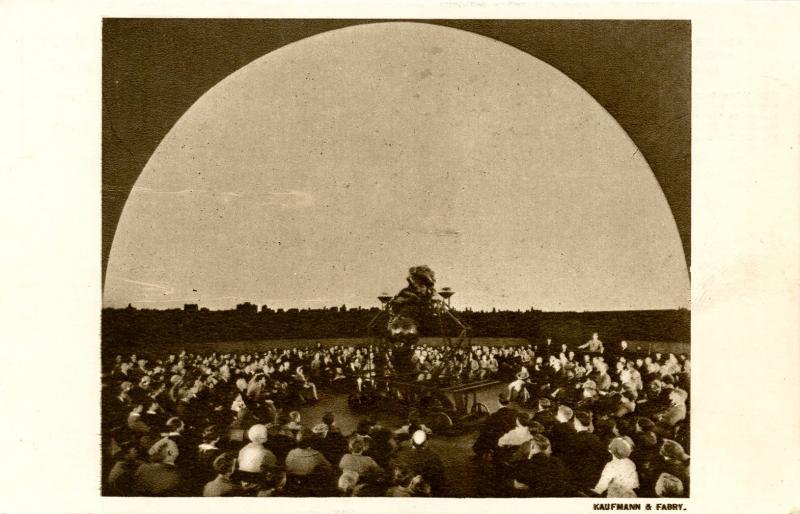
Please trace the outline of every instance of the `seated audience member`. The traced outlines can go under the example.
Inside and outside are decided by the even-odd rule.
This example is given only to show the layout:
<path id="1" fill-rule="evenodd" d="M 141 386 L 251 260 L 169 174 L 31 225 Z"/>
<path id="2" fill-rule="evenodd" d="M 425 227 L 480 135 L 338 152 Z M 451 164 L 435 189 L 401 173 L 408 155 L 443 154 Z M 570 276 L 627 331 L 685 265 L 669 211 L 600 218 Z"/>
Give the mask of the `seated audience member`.
<path id="1" fill-rule="evenodd" d="M 357 482 L 351 493 L 352 496 L 361 497 L 375 497 L 386 496 L 386 492 L 389 485 L 386 473 L 381 470 L 369 469 L 363 474 L 359 475 Z"/>
<path id="2" fill-rule="evenodd" d="M 419 412 L 415 409 L 411 409 L 408 415 L 406 424 L 403 425 L 398 429 L 394 431 L 394 435 L 398 437 L 399 440 L 404 441 L 409 439 L 416 430 L 424 430 L 428 435 L 432 434 L 432 430 L 420 422 L 419 417 Z"/>
<path id="3" fill-rule="evenodd" d="M 563 458 L 562 455 L 566 453 L 569 441 L 575 433 L 574 423 L 573 419 L 574 415 L 573 411 L 568 405 L 559 405 L 555 418 L 555 422 L 549 432 L 549 439 L 552 446 L 553 454 Z"/>
<path id="4" fill-rule="evenodd" d="M 215 479 L 204 485 L 203 492 L 203 496 L 208 497 L 236 496 L 242 493 L 241 487 L 237 484 L 233 482 L 231 478 L 236 469 L 236 458 L 234 454 L 230 452 L 225 452 L 217 456 L 213 461 L 212 466 L 217 475 Z"/>
<path id="5" fill-rule="evenodd" d="M 669 392 L 670 405 L 663 410 L 655 414 L 653 419 L 671 426 L 675 426 L 679 422 L 685 419 L 687 414 L 686 400 L 689 395 L 683 390 L 675 388 Z"/>
<path id="6" fill-rule="evenodd" d="M 334 422 L 334 414 L 329 412 L 323 415 L 323 422 L 315 426 L 312 430 L 318 437 L 314 442 L 316 449 L 320 451 L 330 463 L 338 463 L 343 455 L 348 452 L 348 444 L 346 438 L 343 436 Z"/>
<path id="7" fill-rule="evenodd" d="M 332 466 L 322 453 L 313 448 L 313 442 L 316 436 L 312 435 L 303 436 L 298 443 L 298 447 L 291 450 L 287 455 L 285 461 L 285 470 L 287 474 L 292 477 L 305 477 L 317 474 L 321 471 L 326 472 L 330 472 Z"/>
<path id="8" fill-rule="evenodd" d="M 410 446 L 402 448 L 397 452 L 392 460 L 392 466 L 398 466 L 404 469 L 408 469 L 416 475 L 421 475 L 430 486 L 433 495 L 438 496 L 442 494 L 445 484 L 445 469 L 440 457 L 427 446 L 427 434 L 421 430 L 417 430 L 412 436 Z"/>
<path id="9" fill-rule="evenodd" d="M 514 463 L 511 474 L 514 482 L 514 487 L 521 495 L 531 497 L 560 497 L 568 495 L 570 491 L 570 478 L 569 473 L 560 459 L 552 456 L 549 440 L 541 434 L 534 434 L 531 439 L 529 453 L 520 461 Z"/>
<path id="10" fill-rule="evenodd" d="M 142 434 L 151 432 L 151 427 L 143 420 L 143 413 L 145 409 L 145 404 L 149 399 L 146 395 L 133 393 L 131 396 L 131 404 L 132 408 L 127 418 L 127 426 L 130 430 Z"/>
<path id="11" fill-rule="evenodd" d="M 684 496 L 684 491 L 683 484 L 680 479 L 666 472 L 660 475 L 655 485 L 655 494 L 659 497 L 665 497 L 676 498 Z"/>
<path id="12" fill-rule="evenodd" d="M 404 497 L 427 496 L 431 495 L 430 485 L 424 479 L 421 475 L 415 475 L 411 469 L 400 467 L 395 467 L 394 470 L 393 486 L 386 491 L 386 496 L 391 497 Z"/>
<path id="13" fill-rule="evenodd" d="M 352 471 L 360 475 L 371 469 L 380 470 L 380 467 L 373 458 L 362 454 L 367 448 L 366 437 L 356 434 L 351 436 L 348 443 L 349 453 L 344 455 L 339 462 L 339 468 L 343 471 Z"/>
<path id="14" fill-rule="evenodd" d="M 296 447 L 298 435 L 300 431 L 294 431 L 290 428 L 291 420 L 287 415 L 280 415 L 276 424 L 270 427 L 268 431 L 268 441 L 265 445 L 273 454 L 277 460 L 278 465 L 283 465 L 288 452 L 292 449 Z"/>
<path id="15" fill-rule="evenodd" d="M 260 488 L 256 494 L 257 497 L 271 497 L 282 496 L 287 480 L 286 473 L 279 468 L 270 468 L 263 471 L 264 477 Z"/>
<path id="16" fill-rule="evenodd" d="M 238 469 L 243 472 L 250 473 L 260 473 L 263 465 L 273 466 L 277 466 L 277 460 L 274 454 L 264 446 L 268 439 L 268 434 L 267 427 L 261 424 L 257 424 L 250 427 L 247 434 L 248 438 L 251 442 L 240 449 L 238 456 Z"/>
<path id="17" fill-rule="evenodd" d="M 193 468 L 192 480 L 202 485 L 210 480 L 214 477 L 213 461 L 222 453 L 218 445 L 222 437 L 222 431 L 217 425 L 212 425 L 205 428 L 202 435 L 203 442 L 198 445 L 196 453 L 195 464 Z"/>
<path id="18" fill-rule="evenodd" d="M 592 418 L 590 413 L 585 411 L 576 411 L 574 417 L 574 426 L 575 432 L 566 439 L 564 451 L 561 455 L 562 460 L 571 472 L 574 486 L 577 491 L 585 491 L 591 488 L 596 484 L 605 463 L 607 454 L 606 448 L 597 436 L 590 431 Z"/>
<path id="19" fill-rule="evenodd" d="M 394 437 L 394 433 L 388 428 L 380 426 L 374 426 L 370 432 L 370 443 L 364 454 L 372 458 L 381 468 L 386 469 L 391 458 L 398 448 L 398 444 Z"/>
<path id="20" fill-rule="evenodd" d="M 682 446 L 673 440 L 668 439 L 664 439 L 659 452 L 663 459 L 657 468 L 660 471 L 668 473 L 678 478 L 683 484 L 685 493 L 689 495 L 689 469 L 688 465 L 690 457 L 685 452 Z"/>
<path id="21" fill-rule="evenodd" d="M 610 442 L 608 449 L 613 458 L 604 467 L 599 480 L 593 489 L 593 493 L 600 494 L 606 493 L 606 497 L 636 497 L 635 491 L 639 486 L 638 476 L 634 462 L 628 458 L 632 451 L 632 443 L 625 438 L 619 437 Z"/>
<path id="22" fill-rule="evenodd" d="M 180 453 L 175 442 L 165 437 L 157 441 L 148 451 L 151 462 L 140 465 L 134 476 L 133 490 L 137 495 L 146 496 L 179 496 L 182 492 L 182 476 L 174 464 Z"/>
<path id="23" fill-rule="evenodd" d="M 516 424 L 517 411 L 509 406 L 509 401 L 506 393 L 500 393 L 499 400 L 500 408 L 486 419 L 480 429 L 480 432 L 473 446 L 473 450 L 478 457 L 487 458 L 491 458 L 498 447 L 498 441 L 501 436 L 514 428 Z"/>
<path id="24" fill-rule="evenodd" d="M 139 449 L 135 440 L 129 440 L 120 444 L 120 455 L 109 473 L 107 481 L 108 489 L 108 494 L 112 496 L 130 496 L 133 492 L 134 475 L 142 462 L 139 458 Z"/>

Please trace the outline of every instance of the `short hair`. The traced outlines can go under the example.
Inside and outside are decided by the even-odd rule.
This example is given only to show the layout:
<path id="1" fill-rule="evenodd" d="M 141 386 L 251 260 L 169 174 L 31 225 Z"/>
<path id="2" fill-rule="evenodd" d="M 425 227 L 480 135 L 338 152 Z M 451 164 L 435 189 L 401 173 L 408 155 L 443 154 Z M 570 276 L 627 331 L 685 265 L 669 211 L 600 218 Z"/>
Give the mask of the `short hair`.
<path id="1" fill-rule="evenodd" d="M 664 472 L 659 477 L 654 487 L 656 495 L 660 497 L 681 497 L 684 493 L 684 489 L 682 481 L 674 475 Z"/>
<path id="2" fill-rule="evenodd" d="M 541 434 L 534 434 L 531 440 L 531 444 L 535 446 L 540 452 L 546 452 L 551 448 L 551 444 L 548 438 Z"/>
<path id="3" fill-rule="evenodd" d="M 348 444 L 349 451 L 352 453 L 359 454 L 366 450 L 367 445 L 364 438 L 358 435 L 354 435 L 349 439 Z"/>
<path id="4" fill-rule="evenodd" d="M 333 424 L 335 419 L 335 417 L 334 413 L 329 411 L 324 414 L 322 418 L 322 422 L 329 426 Z"/>
<path id="5" fill-rule="evenodd" d="M 640 417 L 636 419 L 638 425 L 641 430 L 647 432 L 652 431 L 655 427 L 655 423 L 650 419 L 646 417 Z"/>
<path id="6" fill-rule="evenodd" d="M 590 426 L 592 422 L 592 417 L 590 412 L 583 410 L 579 410 L 574 413 L 575 417 L 580 423 L 582 425 L 586 427 Z"/>
<path id="7" fill-rule="evenodd" d="M 168 419 L 166 423 L 166 427 L 171 431 L 177 430 L 179 428 L 183 425 L 183 423 L 180 418 L 176 417 L 172 417 Z"/>
<path id="8" fill-rule="evenodd" d="M 372 422 L 366 419 L 363 419 L 358 422 L 357 426 L 356 431 L 359 435 L 368 435 L 371 428 L 372 428 L 373 424 Z"/>
<path id="9" fill-rule="evenodd" d="M 545 427 L 539 422 L 535 420 L 531 420 L 528 424 L 528 429 L 531 434 L 544 434 L 546 431 Z"/>
<path id="10" fill-rule="evenodd" d="M 149 448 L 148 453 L 152 462 L 157 462 L 162 463 L 171 458 L 177 458 L 179 451 L 177 444 L 169 438 L 164 437 L 158 441 Z"/>
<path id="11" fill-rule="evenodd" d="M 538 405 L 543 409 L 548 409 L 551 407 L 551 403 L 549 399 L 545 397 L 538 399 Z"/>
<path id="12" fill-rule="evenodd" d="M 205 443 L 209 443 L 216 440 L 222 436 L 222 431 L 220 427 L 216 425 L 210 425 L 204 429 L 202 434 L 202 438 Z"/>
<path id="13" fill-rule="evenodd" d="M 518 411 L 516 417 L 516 421 L 522 426 L 526 426 L 530 421 L 530 417 L 527 413 L 522 411 Z"/>
<path id="14" fill-rule="evenodd" d="M 237 459 L 236 455 L 231 452 L 224 452 L 215 458 L 212 465 L 215 472 L 219 474 L 228 474 L 234 471 L 235 464 Z"/>

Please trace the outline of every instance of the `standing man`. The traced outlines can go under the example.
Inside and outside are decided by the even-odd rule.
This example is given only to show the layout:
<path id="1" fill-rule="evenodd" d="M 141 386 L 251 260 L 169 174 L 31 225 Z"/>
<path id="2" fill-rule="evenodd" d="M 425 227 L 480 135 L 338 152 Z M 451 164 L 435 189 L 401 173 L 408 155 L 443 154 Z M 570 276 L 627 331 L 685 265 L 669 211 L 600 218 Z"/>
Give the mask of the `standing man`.
<path id="1" fill-rule="evenodd" d="M 602 354 L 604 349 L 603 344 L 601 340 L 599 340 L 599 336 L 597 332 L 592 334 L 592 339 L 591 339 L 582 345 L 579 346 L 580 349 L 586 349 L 587 353 L 598 354 Z"/>

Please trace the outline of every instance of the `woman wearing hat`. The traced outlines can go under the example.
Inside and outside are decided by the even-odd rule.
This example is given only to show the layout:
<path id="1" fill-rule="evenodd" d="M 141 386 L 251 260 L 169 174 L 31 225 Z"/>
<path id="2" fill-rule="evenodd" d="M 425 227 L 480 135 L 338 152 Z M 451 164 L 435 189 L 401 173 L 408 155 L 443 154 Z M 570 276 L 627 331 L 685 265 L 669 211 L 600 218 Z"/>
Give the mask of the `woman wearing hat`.
<path id="1" fill-rule="evenodd" d="M 600 495 L 606 493 L 606 497 L 636 497 L 635 489 L 639 487 L 638 475 L 635 464 L 629 457 L 633 448 L 633 444 L 628 437 L 619 437 L 612 440 L 609 445 L 608 450 L 613 459 L 605 465 L 597 485 L 593 488 L 593 492 Z"/>

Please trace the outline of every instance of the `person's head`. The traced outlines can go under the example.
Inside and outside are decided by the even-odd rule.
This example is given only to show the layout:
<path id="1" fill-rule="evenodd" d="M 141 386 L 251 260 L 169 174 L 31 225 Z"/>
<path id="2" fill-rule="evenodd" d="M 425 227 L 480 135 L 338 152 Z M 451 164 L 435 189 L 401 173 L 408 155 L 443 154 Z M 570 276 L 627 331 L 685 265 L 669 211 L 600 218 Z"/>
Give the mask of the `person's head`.
<path id="1" fill-rule="evenodd" d="M 351 454 L 357 455 L 361 455 L 367 448 L 367 442 L 365 438 L 357 434 L 352 436 L 351 436 L 348 442 L 348 448 Z"/>
<path id="2" fill-rule="evenodd" d="M 548 438 L 541 434 L 534 434 L 531 440 L 530 451 L 529 456 L 539 453 L 541 453 L 549 456 L 551 453 L 551 444 Z"/>
<path id="3" fill-rule="evenodd" d="M 592 417 L 590 412 L 583 410 L 579 410 L 574 412 L 574 426 L 576 430 L 590 430 L 592 423 Z"/>
<path id="4" fill-rule="evenodd" d="M 180 418 L 176 417 L 172 417 L 167 420 L 166 425 L 167 430 L 171 433 L 177 433 L 179 434 L 183 432 L 185 426 L 183 422 Z"/>
<path id="5" fill-rule="evenodd" d="M 204 443 L 209 444 L 216 444 L 220 439 L 222 435 L 222 429 L 216 425 L 210 425 L 203 430 L 202 438 Z"/>
<path id="6" fill-rule="evenodd" d="M 345 470 L 341 475 L 338 480 L 337 488 L 346 496 L 351 496 L 359 480 L 359 475 L 356 471 L 350 470 Z"/>
<path id="7" fill-rule="evenodd" d="M 628 345 L 627 341 L 623 340 L 620 343 L 620 345 L 623 350 L 626 349 L 627 349 Z"/>
<path id="8" fill-rule="evenodd" d="M 674 475 L 667 473 L 661 473 L 655 485 L 655 494 L 659 497 L 682 497 L 684 494 L 684 489 L 682 481 Z"/>
<path id="9" fill-rule="evenodd" d="M 152 462 L 174 465 L 175 462 L 179 454 L 179 450 L 177 444 L 169 438 L 162 438 L 152 445 L 148 451 L 149 457 Z"/>
<path id="10" fill-rule="evenodd" d="M 498 401 L 501 407 L 505 407 L 509 404 L 509 400 L 508 396 L 505 392 L 501 392 L 498 397 Z"/>
<path id="11" fill-rule="evenodd" d="M 284 488 L 287 479 L 286 474 L 282 469 L 273 465 L 264 463 L 261 467 L 261 491 L 280 491 Z"/>
<path id="12" fill-rule="evenodd" d="M 152 380 L 150 376 L 146 375 L 141 378 L 139 382 L 139 386 L 143 389 L 149 389 Z"/>
<path id="13" fill-rule="evenodd" d="M 550 409 L 551 405 L 551 401 L 547 398 L 543 397 L 538 399 L 538 408 L 540 411 L 544 411 Z"/>
<path id="14" fill-rule="evenodd" d="M 602 418 L 593 422 L 594 426 L 594 433 L 602 439 L 610 439 L 619 434 L 616 428 L 616 421 L 612 418 Z"/>
<path id="15" fill-rule="evenodd" d="M 421 430 L 417 430 L 412 434 L 411 441 L 413 447 L 417 448 L 421 448 L 425 446 L 427 439 L 427 435 L 425 431 Z"/>
<path id="16" fill-rule="evenodd" d="M 363 419 L 358 422 L 356 429 L 356 432 L 358 435 L 365 436 L 369 435 L 371 429 L 374 425 L 374 423 L 368 419 Z"/>
<path id="17" fill-rule="evenodd" d="M 323 439 L 326 437 L 330 429 L 329 425 L 325 423 L 319 423 L 312 428 L 312 433 L 316 435 L 318 438 Z"/>
<path id="18" fill-rule="evenodd" d="M 268 436 L 268 431 L 266 426 L 262 424 L 255 424 L 250 427 L 247 434 L 250 441 L 256 444 L 263 444 L 267 442 Z"/>
<path id="19" fill-rule="evenodd" d="M 599 334 L 596 332 L 595 331 L 592 335 L 592 339 L 593 341 L 597 341 L 599 338 Z"/>
<path id="20" fill-rule="evenodd" d="M 212 466 L 215 472 L 219 475 L 226 476 L 228 477 L 233 474 L 236 469 L 236 461 L 237 463 L 236 455 L 231 452 L 224 452 L 216 457 L 213 462 Z"/>
<path id="21" fill-rule="evenodd" d="M 686 454 L 682 446 L 674 440 L 664 439 L 659 452 L 665 459 L 681 463 L 689 460 L 689 455 Z"/>
<path id="22" fill-rule="evenodd" d="M 616 459 L 624 459 L 629 457 L 633 449 L 631 445 L 627 439 L 621 437 L 617 437 L 612 440 L 609 445 L 608 448 L 609 453 Z"/>
<path id="23" fill-rule="evenodd" d="M 652 379 L 648 384 L 648 393 L 652 396 L 656 396 L 661 393 L 662 387 L 661 381 L 657 379 Z"/>
<path id="24" fill-rule="evenodd" d="M 556 417 L 558 421 L 562 423 L 566 423 L 570 421 L 573 417 L 573 410 L 569 406 L 565 405 L 560 405 L 558 409 Z"/>
<path id="25" fill-rule="evenodd" d="M 686 401 L 688 395 L 687 395 L 686 391 L 676 388 L 670 391 L 669 397 L 672 403 L 676 405 L 684 404 Z"/>
<path id="26" fill-rule="evenodd" d="M 528 429 L 531 434 L 542 434 L 546 433 L 546 428 L 539 422 L 534 420 L 530 420 L 528 424 Z"/>
<path id="27" fill-rule="evenodd" d="M 412 496 L 422 496 L 426 497 L 431 495 L 431 491 L 430 484 L 420 475 L 415 475 L 410 481 L 408 485 L 408 489 Z"/>
<path id="28" fill-rule="evenodd" d="M 530 420 L 530 418 L 528 414 L 524 412 L 520 411 L 519 411 L 516 416 L 516 425 L 519 427 L 523 427 L 527 426 Z"/>

